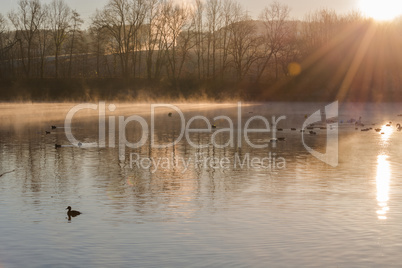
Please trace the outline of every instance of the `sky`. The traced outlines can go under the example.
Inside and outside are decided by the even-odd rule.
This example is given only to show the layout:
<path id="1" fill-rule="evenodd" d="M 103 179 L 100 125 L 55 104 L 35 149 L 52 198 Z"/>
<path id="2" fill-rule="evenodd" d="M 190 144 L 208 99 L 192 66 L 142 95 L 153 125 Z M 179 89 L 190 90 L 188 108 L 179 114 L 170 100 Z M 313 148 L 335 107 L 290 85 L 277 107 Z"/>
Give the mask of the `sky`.
<path id="1" fill-rule="evenodd" d="M 279 3 L 288 5 L 291 9 L 291 16 L 296 19 L 302 19 L 306 13 L 322 8 L 329 8 L 334 10 L 338 13 L 345 13 L 351 10 L 358 8 L 359 0 L 277 0 Z M 88 20 L 97 9 L 101 9 L 109 0 L 65 0 L 71 8 L 77 10 L 85 20 Z M 273 1 L 269 0 L 238 0 L 244 8 L 248 10 L 250 15 L 256 18 L 262 9 Z M 5 15 L 11 10 L 16 8 L 16 4 L 18 0 L 1 0 L 0 9 L 0 13 Z M 49 2 L 52 0 L 42 0 L 42 2 Z M 190 1 L 192 0 L 185 0 Z"/>

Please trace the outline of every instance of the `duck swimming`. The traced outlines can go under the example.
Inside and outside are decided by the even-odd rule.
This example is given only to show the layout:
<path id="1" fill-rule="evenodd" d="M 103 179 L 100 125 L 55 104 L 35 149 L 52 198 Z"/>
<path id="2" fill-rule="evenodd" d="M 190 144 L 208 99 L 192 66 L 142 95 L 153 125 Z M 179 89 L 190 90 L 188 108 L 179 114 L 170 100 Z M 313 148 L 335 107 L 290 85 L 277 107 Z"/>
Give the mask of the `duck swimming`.
<path id="1" fill-rule="evenodd" d="M 361 121 L 362 117 L 361 119 L 361 116 L 360 116 L 358 121 L 355 122 L 355 126 L 359 126 L 364 127 L 364 125 Z"/>
<path id="2" fill-rule="evenodd" d="M 68 209 L 67 215 L 69 216 L 67 217 L 75 217 L 83 213 L 80 212 L 75 210 L 71 210 L 71 206 L 69 206 L 65 209 L 67 210 Z"/>

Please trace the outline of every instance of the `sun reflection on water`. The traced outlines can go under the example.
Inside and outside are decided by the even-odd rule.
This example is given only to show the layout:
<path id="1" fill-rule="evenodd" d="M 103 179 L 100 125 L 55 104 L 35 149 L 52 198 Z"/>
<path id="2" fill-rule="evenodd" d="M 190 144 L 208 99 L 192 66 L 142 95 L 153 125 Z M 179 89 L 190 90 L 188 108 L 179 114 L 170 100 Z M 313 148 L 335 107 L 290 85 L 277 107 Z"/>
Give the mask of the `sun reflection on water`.
<path id="1" fill-rule="evenodd" d="M 387 219 L 386 214 L 388 212 L 389 208 L 387 203 L 389 199 L 389 193 L 390 183 L 391 171 L 389 162 L 387 161 L 388 155 L 378 155 L 377 160 L 377 171 L 376 182 L 377 194 L 377 198 L 379 209 L 377 211 L 378 219 Z"/>
<path id="2" fill-rule="evenodd" d="M 381 138 L 383 141 L 387 141 L 390 137 L 392 135 L 393 131 L 392 127 L 389 125 L 383 125 L 381 128 Z"/>

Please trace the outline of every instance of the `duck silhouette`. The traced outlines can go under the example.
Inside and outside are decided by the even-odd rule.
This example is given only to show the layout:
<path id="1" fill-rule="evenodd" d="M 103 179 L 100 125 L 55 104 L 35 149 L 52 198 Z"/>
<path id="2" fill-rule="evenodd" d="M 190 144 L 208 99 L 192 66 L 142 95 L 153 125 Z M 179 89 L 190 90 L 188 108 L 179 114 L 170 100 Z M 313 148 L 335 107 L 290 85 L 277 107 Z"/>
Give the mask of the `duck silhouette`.
<path id="1" fill-rule="evenodd" d="M 65 209 L 68 210 L 67 214 L 69 218 L 71 217 L 75 217 L 83 213 L 80 212 L 75 210 L 71 210 L 71 206 L 69 206 Z"/>

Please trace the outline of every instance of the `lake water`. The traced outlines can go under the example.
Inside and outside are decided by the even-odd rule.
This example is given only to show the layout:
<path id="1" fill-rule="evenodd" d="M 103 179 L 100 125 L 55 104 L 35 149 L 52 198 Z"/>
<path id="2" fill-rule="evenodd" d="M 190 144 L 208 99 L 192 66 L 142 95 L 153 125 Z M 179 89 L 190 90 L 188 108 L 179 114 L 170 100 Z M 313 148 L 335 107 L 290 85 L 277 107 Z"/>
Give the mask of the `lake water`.
<path id="1" fill-rule="evenodd" d="M 261 103 L 243 104 L 239 112 L 237 103 L 219 104 L 178 104 L 186 123 L 194 116 L 203 116 L 218 127 L 210 132 L 189 133 L 190 141 L 197 145 L 205 144 L 205 148 L 196 148 L 183 137 L 179 143 L 167 148 L 153 148 L 151 142 L 151 110 L 148 104 L 116 104 L 113 113 L 106 102 L 106 142 L 104 148 L 95 147 L 87 148 L 72 146 L 65 133 L 64 122 L 67 112 L 77 104 L 0 104 L 0 207 L 0 267 L 367 267 L 400 267 L 402 246 L 402 132 L 397 131 L 396 122 L 402 121 L 400 104 L 340 104 L 338 121 L 339 145 L 338 165 L 334 167 L 319 160 L 309 153 L 303 144 L 300 130 L 306 116 L 324 107 L 326 103 Z M 153 116 L 155 129 L 153 137 L 156 145 L 167 144 L 180 137 L 181 119 L 177 111 L 159 108 Z M 72 121 L 71 132 L 77 140 L 83 143 L 99 141 L 99 110 L 86 109 L 77 113 Z M 268 119 L 272 129 L 272 117 L 286 116 L 278 125 L 277 137 L 286 137 L 285 141 L 270 142 L 273 133 L 248 133 L 249 145 L 242 136 L 240 147 L 237 134 L 249 118 L 258 115 Z M 118 126 L 120 116 L 126 117 L 137 114 L 148 124 L 149 134 L 136 122 L 127 123 L 125 134 L 128 141 L 135 143 L 145 136 L 144 144 L 138 148 L 120 147 Z M 233 122 L 233 144 L 222 148 L 212 145 L 211 138 L 214 132 L 230 127 L 229 121 L 222 118 L 214 120 L 214 116 L 228 116 Z M 328 130 L 315 128 L 316 135 L 304 134 L 304 142 L 315 151 L 325 152 Z M 362 131 L 346 120 L 361 117 L 365 127 L 382 128 L 383 135 L 373 130 Z M 215 134 L 216 143 L 222 145 L 231 140 L 230 132 L 222 132 Z M 68 205 L 82 214 L 69 220 L 65 209 Z M 196 119 L 190 127 L 206 128 L 205 122 Z M 254 120 L 249 128 L 263 128 L 262 120 Z M 109 123 L 114 120 L 116 128 L 113 136 Z M 252 144 L 261 145 L 268 144 L 268 148 L 255 148 Z M 55 143 L 64 146 L 55 149 Z M 391 120 L 391 126 L 385 126 Z"/>

